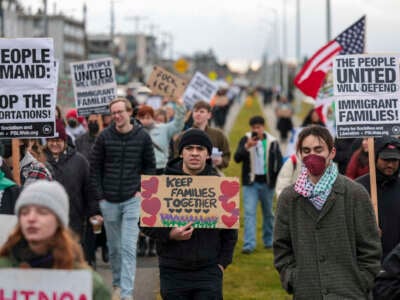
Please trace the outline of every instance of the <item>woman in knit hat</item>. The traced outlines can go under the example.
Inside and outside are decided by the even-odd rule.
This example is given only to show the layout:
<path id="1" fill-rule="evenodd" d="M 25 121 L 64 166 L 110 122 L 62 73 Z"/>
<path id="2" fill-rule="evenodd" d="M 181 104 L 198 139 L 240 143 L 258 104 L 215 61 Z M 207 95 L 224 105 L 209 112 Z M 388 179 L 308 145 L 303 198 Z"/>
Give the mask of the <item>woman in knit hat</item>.
<path id="1" fill-rule="evenodd" d="M 89 268 L 85 262 L 83 256 L 80 246 L 68 228 L 69 214 L 69 203 L 68 196 L 62 186 L 57 182 L 38 181 L 26 187 L 21 193 L 15 206 L 15 213 L 18 218 L 18 222 L 13 232 L 0 250 L 0 268 L 34 268 L 57 269 L 64 269 L 68 270 Z M 110 299 L 110 295 L 101 278 L 97 273 L 93 272 L 93 299 L 100 300 Z"/>

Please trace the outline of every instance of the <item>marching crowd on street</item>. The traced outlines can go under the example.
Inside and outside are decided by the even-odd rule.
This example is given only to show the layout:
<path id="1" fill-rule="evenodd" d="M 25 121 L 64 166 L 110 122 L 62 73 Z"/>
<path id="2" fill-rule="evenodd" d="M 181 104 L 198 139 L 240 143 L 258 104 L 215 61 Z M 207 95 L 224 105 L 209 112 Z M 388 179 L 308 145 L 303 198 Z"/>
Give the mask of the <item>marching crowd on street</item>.
<path id="1" fill-rule="evenodd" d="M 269 89 L 258 88 L 248 92 L 249 97 L 258 95 L 268 106 L 272 101 L 277 120 L 276 128 L 280 134 L 276 137 L 269 132 L 265 116 L 255 115 L 248 120 L 248 128 L 237 145 L 231 145 L 223 129 L 232 104 L 239 101 L 243 89 L 225 87 L 220 89 L 211 103 L 199 100 L 189 111 L 181 99 L 163 99 L 161 108 L 155 109 L 144 101 L 138 102 L 131 93 L 109 102 L 109 115 L 80 117 L 75 109 L 69 109 L 64 116 L 61 108 L 57 109 L 56 136 L 52 138 L 19 140 L 20 187 L 12 178 L 12 143 L 2 139 L 0 163 L 0 214 L 16 214 L 18 221 L 15 229 L 0 248 L 0 267 L 66 269 L 93 268 L 93 299 L 133 299 L 137 255 L 159 256 L 160 291 L 162 299 L 223 299 L 223 274 L 233 259 L 233 252 L 238 239 L 238 231 L 234 229 L 194 229 L 193 224 L 171 228 L 139 227 L 141 175 L 224 176 L 224 170 L 232 163 L 241 164 L 242 208 L 244 218 L 243 255 L 252 255 L 256 248 L 257 206 L 260 201 L 262 212 L 262 241 L 264 248 L 273 250 L 275 266 L 280 276 L 282 287 L 296 299 L 400 299 L 400 202 L 397 198 L 400 194 L 399 166 L 400 162 L 400 139 L 388 136 L 375 139 L 376 184 L 378 197 L 377 217 L 370 199 L 370 179 L 367 141 L 362 139 L 336 139 L 322 115 L 313 108 L 298 128 L 293 123 L 292 97 L 279 97 Z M 101 248 L 103 261 L 110 263 L 112 275 L 112 291 L 108 289 L 96 271 L 96 248 Z M 273 200 L 277 195 L 278 201 L 274 211 Z"/>

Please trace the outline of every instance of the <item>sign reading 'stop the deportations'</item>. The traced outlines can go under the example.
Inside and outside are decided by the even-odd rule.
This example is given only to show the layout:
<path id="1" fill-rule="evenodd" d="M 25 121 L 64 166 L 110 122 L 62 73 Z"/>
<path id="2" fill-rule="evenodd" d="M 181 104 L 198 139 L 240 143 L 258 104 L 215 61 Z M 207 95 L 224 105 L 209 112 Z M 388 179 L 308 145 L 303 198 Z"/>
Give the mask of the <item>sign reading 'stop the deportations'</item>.
<path id="1" fill-rule="evenodd" d="M 76 104 L 78 115 L 85 116 L 92 114 L 106 114 L 109 112 L 108 107 L 109 102 L 117 97 L 117 86 L 115 78 L 115 73 L 112 58 L 107 58 L 103 59 L 78 62 L 70 64 Z"/>
<path id="2" fill-rule="evenodd" d="M 193 227 L 209 229 L 218 228 L 239 228 L 239 221 L 240 185 L 237 178 L 209 176 L 179 176 L 166 175 L 162 176 L 142 176 L 141 185 L 141 225 L 145 227 L 172 227 L 185 225 L 190 222 L 193 222 Z"/>
<path id="3" fill-rule="evenodd" d="M 336 119 L 337 137 L 342 138 L 367 137 L 389 135 L 400 135 L 400 96 L 399 55 L 341 55 L 336 57 L 333 68 L 334 88 L 334 92 L 336 100 Z"/>
<path id="4" fill-rule="evenodd" d="M 48 38 L 25 38 L 21 39 L 0 39 L 0 138 L 27 138 L 50 137 L 54 137 L 54 129 L 57 81 L 56 63 L 55 65 L 53 40 Z"/>

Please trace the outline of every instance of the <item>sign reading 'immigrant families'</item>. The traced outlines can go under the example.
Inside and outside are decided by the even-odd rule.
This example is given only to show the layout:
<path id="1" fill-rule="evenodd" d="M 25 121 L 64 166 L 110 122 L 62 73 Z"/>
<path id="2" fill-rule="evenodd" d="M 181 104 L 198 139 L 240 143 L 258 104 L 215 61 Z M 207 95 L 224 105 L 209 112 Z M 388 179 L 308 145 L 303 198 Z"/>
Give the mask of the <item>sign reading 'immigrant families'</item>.
<path id="1" fill-rule="evenodd" d="M 158 95 L 165 96 L 171 99 L 176 99 L 182 96 L 187 84 L 185 80 L 181 79 L 173 74 L 158 66 L 154 66 L 152 71 L 146 84 L 147 87 L 151 90 L 153 94 Z"/>
<path id="2" fill-rule="evenodd" d="M 196 72 L 194 76 L 190 82 L 183 96 L 184 103 L 190 110 L 196 102 L 200 100 L 204 100 L 205 101 L 210 102 L 216 93 L 218 89 L 217 85 L 212 81 L 200 72 Z"/>
<path id="3" fill-rule="evenodd" d="M 219 228 L 235 229 L 239 228 L 239 206 L 240 200 L 239 196 L 240 186 L 238 178 L 229 177 L 205 176 L 174 176 L 165 175 L 161 176 L 142 176 L 141 187 L 141 225 L 145 227 L 171 227 L 182 226 L 193 221 L 193 227 L 206 229 Z"/>
<path id="4" fill-rule="evenodd" d="M 58 300 L 92 300 L 92 273 L 88 270 L 74 270 L 70 271 L 62 270 L 30 269 L 2 269 L 0 272 L 0 300 L 13 299 L 20 300 L 27 299 Z"/>
<path id="5" fill-rule="evenodd" d="M 27 138 L 50 137 L 54 136 L 54 129 L 57 81 L 56 63 L 54 57 L 54 51 L 53 40 L 49 38 L 22 38 L 20 39 L 0 39 L 0 138 Z"/>
<path id="6" fill-rule="evenodd" d="M 369 137 L 377 137 L 385 135 L 400 135 L 400 96 L 399 55 L 342 55 L 336 57 L 333 68 L 334 88 L 334 92 L 336 100 L 336 119 L 337 137 L 342 138 Z"/>
<path id="7" fill-rule="evenodd" d="M 85 116 L 92 114 L 105 114 L 109 113 L 108 104 L 117 97 L 117 88 L 115 72 L 112 58 L 107 58 L 103 59 L 77 62 L 70 64 L 76 104 L 78 115 Z"/>

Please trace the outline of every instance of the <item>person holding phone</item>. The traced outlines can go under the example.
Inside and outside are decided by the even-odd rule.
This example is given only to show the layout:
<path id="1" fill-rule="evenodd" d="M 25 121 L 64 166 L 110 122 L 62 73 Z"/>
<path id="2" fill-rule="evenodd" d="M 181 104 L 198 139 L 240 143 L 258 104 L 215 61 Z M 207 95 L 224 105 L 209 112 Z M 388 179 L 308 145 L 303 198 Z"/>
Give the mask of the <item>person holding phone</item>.
<path id="1" fill-rule="evenodd" d="M 245 217 L 244 230 L 244 240 L 242 253 L 249 254 L 253 252 L 256 246 L 256 214 L 258 201 L 261 202 L 263 220 L 262 235 L 264 247 L 268 249 L 272 248 L 274 215 L 272 209 L 272 202 L 277 175 L 282 165 L 282 156 L 277 139 L 265 131 L 265 119 L 261 116 L 255 116 L 250 119 L 249 124 L 251 128 L 240 141 L 234 156 L 235 161 L 238 163 L 242 162 L 242 179 Z"/>

